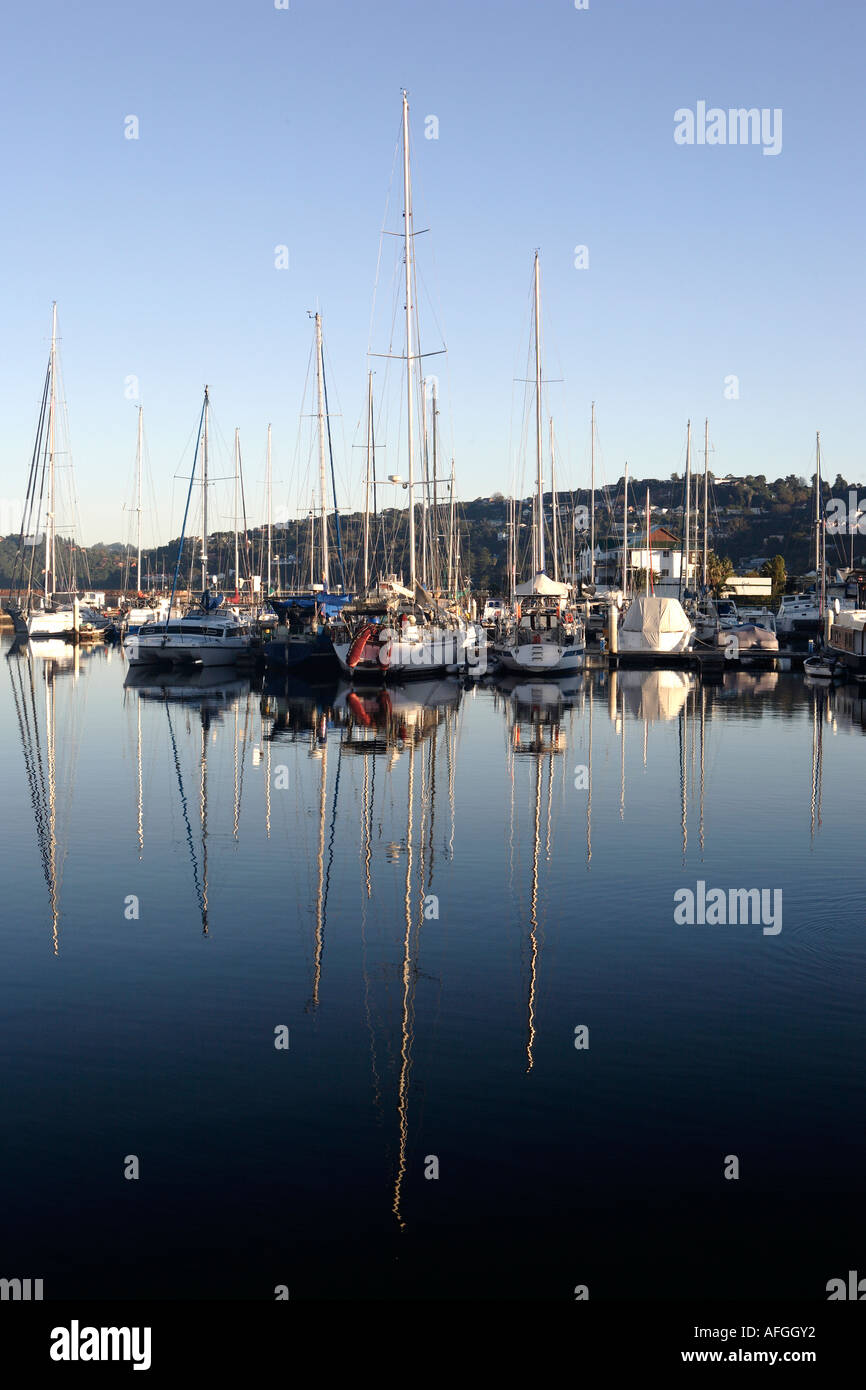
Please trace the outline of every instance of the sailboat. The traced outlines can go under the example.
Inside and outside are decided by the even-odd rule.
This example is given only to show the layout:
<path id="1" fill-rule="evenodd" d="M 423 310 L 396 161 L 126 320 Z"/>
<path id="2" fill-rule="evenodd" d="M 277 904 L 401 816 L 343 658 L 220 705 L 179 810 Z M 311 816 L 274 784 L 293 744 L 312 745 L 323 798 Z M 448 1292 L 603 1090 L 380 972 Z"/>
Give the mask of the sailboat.
<path id="1" fill-rule="evenodd" d="M 80 603 L 76 593 L 74 543 L 66 547 L 66 556 L 58 556 L 56 467 L 58 452 L 58 418 L 64 414 L 58 403 L 57 306 L 55 301 L 52 307 L 51 345 L 33 451 L 10 594 L 5 606 L 17 635 L 22 638 L 63 639 L 104 630 L 109 621 L 94 608 Z M 44 566 L 41 587 L 36 581 L 35 564 L 36 552 L 44 531 Z M 58 588 L 59 567 L 68 569 L 66 589 Z"/>
<path id="2" fill-rule="evenodd" d="M 131 666 L 146 665 L 224 666 L 234 664 L 250 653 L 254 637 L 252 626 L 228 606 L 223 595 L 210 591 L 208 580 L 208 510 L 207 506 L 209 393 L 206 385 L 184 519 L 168 610 L 171 614 L 177 588 L 186 524 L 200 449 L 202 458 L 201 481 L 202 522 L 201 539 L 201 596 L 199 601 L 185 616 L 144 623 L 135 634 L 127 635 L 122 646 Z"/>
<path id="3" fill-rule="evenodd" d="M 326 448 L 330 443 L 325 382 L 322 322 L 320 312 L 314 314 L 317 397 L 317 423 L 319 466 L 320 560 L 319 586 L 307 593 L 295 594 L 283 599 L 271 597 L 268 603 L 280 621 L 273 638 L 264 644 L 264 655 L 267 665 L 283 668 L 308 678 L 324 678 L 339 673 L 329 625 L 352 596 L 340 589 L 332 592 L 330 588 L 330 564 L 327 507 L 327 469 Z M 342 546 L 338 544 L 338 557 L 341 574 L 343 569 Z M 339 515 L 335 505 L 335 517 L 339 542 Z M 311 570 L 314 561 L 311 548 Z M 333 457 L 331 467 L 333 479 Z"/>
<path id="4" fill-rule="evenodd" d="M 549 577 L 545 571 L 542 423 L 542 379 L 540 333 L 540 282 L 539 255 L 536 251 L 534 265 L 534 342 L 535 354 L 537 494 L 533 525 L 533 575 L 529 581 L 514 588 L 517 601 L 516 623 L 499 650 L 500 659 L 507 669 L 518 672 L 539 671 L 552 675 L 571 674 L 582 667 L 585 655 L 585 629 L 571 599 L 569 586 Z"/>
<path id="5" fill-rule="evenodd" d="M 454 666 L 463 655 L 466 637 L 451 613 L 417 582 L 415 507 L 415 421 L 414 396 L 420 352 L 414 298 L 414 234 L 410 167 L 408 94 L 404 91 L 402 117 L 406 363 L 406 394 L 408 470 L 408 539 L 410 574 L 408 588 L 394 577 L 377 581 L 356 601 L 345 606 L 333 627 L 334 646 L 342 671 L 354 681 L 402 681 L 412 677 L 430 678 Z"/>

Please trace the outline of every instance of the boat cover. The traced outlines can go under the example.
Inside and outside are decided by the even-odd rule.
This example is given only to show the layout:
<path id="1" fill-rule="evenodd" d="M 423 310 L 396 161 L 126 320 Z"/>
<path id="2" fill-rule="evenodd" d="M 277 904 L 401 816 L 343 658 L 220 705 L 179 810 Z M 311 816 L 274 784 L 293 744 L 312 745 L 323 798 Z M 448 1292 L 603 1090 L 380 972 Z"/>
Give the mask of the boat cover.
<path id="1" fill-rule="evenodd" d="M 569 595 L 569 587 L 552 579 L 543 572 L 539 572 L 528 582 L 515 588 L 515 596 L 524 597 L 535 595 L 554 596 L 564 598 Z"/>
<path id="2" fill-rule="evenodd" d="M 679 601 L 673 598 L 656 596 L 637 596 L 631 602 L 620 628 L 621 632 L 641 634 L 646 650 L 668 649 L 671 643 L 659 640 L 663 634 L 687 634 L 691 629 L 691 625 Z"/>

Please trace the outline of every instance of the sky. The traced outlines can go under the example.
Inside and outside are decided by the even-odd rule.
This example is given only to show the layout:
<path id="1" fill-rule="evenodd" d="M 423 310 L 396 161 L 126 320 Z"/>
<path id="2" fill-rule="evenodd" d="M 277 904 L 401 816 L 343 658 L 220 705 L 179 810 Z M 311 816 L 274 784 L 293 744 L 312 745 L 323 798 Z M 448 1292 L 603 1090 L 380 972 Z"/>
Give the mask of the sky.
<path id="1" fill-rule="evenodd" d="M 274 511 L 295 515 L 311 488 L 310 310 L 322 310 L 340 507 L 360 506 L 363 494 L 362 420 L 368 363 L 376 371 L 378 433 L 387 472 L 407 471 L 395 371 L 367 353 L 404 350 L 390 329 L 399 241 L 386 236 L 377 280 L 381 229 L 401 231 L 401 189 L 393 175 L 404 87 L 409 91 L 416 231 L 418 265 L 422 348 L 449 350 L 426 365 L 440 380 L 441 457 L 454 460 L 460 498 L 532 488 L 532 461 L 521 459 L 533 252 L 540 249 L 546 413 L 555 419 L 558 484 L 589 485 L 590 402 L 597 402 L 599 483 L 630 475 L 666 477 L 684 467 L 686 419 L 694 421 L 698 459 L 708 416 L 715 474 L 811 475 L 819 428 L 826 475 L 863 476 L 864 11 L 851 0 L 592 0 L 581 10 L 570 0 L 366 0 L 245 0 L 46 3 L 4 12 L 0 92 L 3 138 L 0 333 L 0 514 L 9 516 L 24 492 L 50 335 L 51 303 L 55 299 L 83 542 L 124 540 L 129 532 L 138 404 L 143 405 L 147 448 L 145 542 L 177 536 L 204 383 L 212 391 L 216 477 L 230 474 L 233 430 L 240 429 L 249 522 L 263 517 L 266 427 L 273 424 Z M 762 144 L 677 144 L 675 112 L 706 107 L 781 110 L 781 150 L 765 155 Z M 228 484 L 219 484 L 216 518 L 225 519 Z"/>

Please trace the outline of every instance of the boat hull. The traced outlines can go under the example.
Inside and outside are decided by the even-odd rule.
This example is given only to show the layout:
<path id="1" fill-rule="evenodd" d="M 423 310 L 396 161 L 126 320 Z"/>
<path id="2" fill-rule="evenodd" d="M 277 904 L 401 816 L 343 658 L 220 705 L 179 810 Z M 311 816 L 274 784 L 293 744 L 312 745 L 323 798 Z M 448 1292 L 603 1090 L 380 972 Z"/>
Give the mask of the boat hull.
<path id="1" fill-rule="evenodd" d="M 342 673 L 354 683 L 403 683 L 408 680 L 427 679 L 444 674 L 464 662 L 466 634 L 441 628 L 414 640 L 393 639 L 387 645 L 386 661 L 366 658 L 353 665 L 348 664 L 354 642 L 339 642 L 333 645 Z"/>
<path id="2" fill-rule="evenodd" d="M 338 676 L 340 667 L 331 638 L 323 634 L 297 637 L 293 634 L 287 639 L 279 636 L 265 643 L 263 649 L 264 660 L 268 667 L 304 676 L 314 675 L 318 677 Z"/>
<path id="3" fill-rule="evenodd" d="M 585 662 L 585 647 L 578 645 L 564 647 L 556 643 L 529 643 L 512 646 L 503 646 L 497 653 L 502 664 L 507 670 L 522 674 L 536 672 L 546 675 L 565 676 L 582 670 Z"/>
<path id="4" fill-rule="evenodd" d="M 152 634 L 146 636 L 140 634 L 126 637 L 122 646 L 130 666 L 229 666 L 250 658 L 252 640 L 248 637 L 209 637 Z"/>

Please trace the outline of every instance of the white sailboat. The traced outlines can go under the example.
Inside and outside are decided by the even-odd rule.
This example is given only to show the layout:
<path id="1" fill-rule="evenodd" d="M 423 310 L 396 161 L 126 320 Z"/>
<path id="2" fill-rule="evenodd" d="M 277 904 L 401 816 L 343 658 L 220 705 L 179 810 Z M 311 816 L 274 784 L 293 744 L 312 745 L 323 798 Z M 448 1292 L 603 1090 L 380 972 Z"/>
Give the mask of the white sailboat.
<path id="1" fill-rule="evenodd" d="M 18 637 L 36 639 L 70 639 L 81 635 L 96 634 L 107 626 L 107 619 L 95 609 L 78 601 L 75 573 L 75 545 L 70 544 L 58 559 L 57 532 L 58 504 L 56 470 L 58 447 L 58 418 L 63 419 L 65 412 L 58 408 L 57 302 L 52 305 L 51 344 L 20 532 L 10 597 L 5 606 Z M 36 581 L 34 566 L 37 548 L 44 535 L 44 566 L 41 585 Z M 58 567 L 65 569 L 65 589 L 58 584 Z"/>
<path id="2" fill-rule="evenodd" d="M 516 622 L 499 650 L 500 659 L 507 669 L 518 672 L 537 671 L 556 676 L 572 674 L 583 666 L 585 654 L 585 630 L 570 597 L 570 587 L 545 573 L 543 478 L 539 255 L 536 251 L 534 266 L 534 343 L 535 349 L 537 494 L 533 530 L 533 575 L 529 581 L 515 588 Z"/>
<path id="3" fill-rule="evenodd" d="M 201 536 L 201 599 L 184 617 L 148 622 L 124 639 L 124 651 L 131 666 L 148 665 L 215 666 L 233 665 L 248 656 L 255 636 L 251 624 L 227 606 L 223 594 L 210 592 L 208 578 L 208 436 L 209 392 L 206 386 L 186 510 L 193 487 L 200 444 L 202 457 L 201 480 L 202 525 Z M 169 608 L 170 613 L 174 601 L 184 537 L 182 533 Z"/>
<path id="4" fill-rule="evenodd" d="M 395 579 L 379 582 L 356 602 L 345 606 L 332 628 L 334 646 L 342 671 L 354 680 L 399 681 L 414 677 L 429 678 L 444 672 L 463 658 L 466 636 L 444 606 L 440 604 L 418 583 L 416 569 L 415 484 L 415 423 L 414 398 L 417 369 L 420 358 L 414 300 L 413 238 L 414 234 L 410 169 L 408 94 L 403 91 L 402 149 L 403 155 L 405 308 L 406 342 L 406 396 L 408 464 L 408 539 L 410 574 L 408 588 Z"/>

